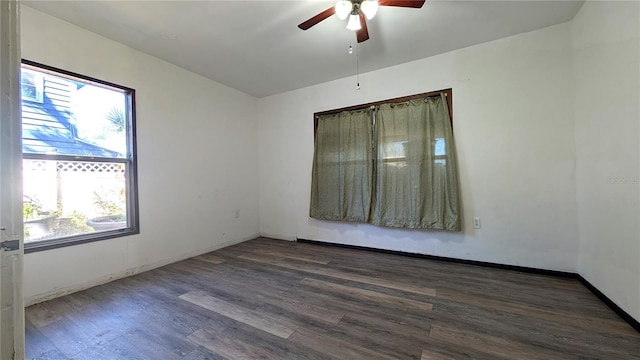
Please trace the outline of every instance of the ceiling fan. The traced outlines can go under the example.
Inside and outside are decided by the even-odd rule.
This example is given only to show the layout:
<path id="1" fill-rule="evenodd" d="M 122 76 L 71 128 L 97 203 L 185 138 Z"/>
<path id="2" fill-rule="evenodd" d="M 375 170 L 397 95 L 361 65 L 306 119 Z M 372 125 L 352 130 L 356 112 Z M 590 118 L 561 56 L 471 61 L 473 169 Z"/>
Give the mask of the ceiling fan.
<path id="1" fill-rule="evenodd" d="M 298 25 L 299 29 L 306 30 L 335 14 L 339 19 L 344 20 L 348 17 L 347 29 L 355 31 L 358 43 L 368 40 L 369 36 L 367 28 L 366 19 L 371 20 L 376 14 L 379 6 L 407 7 L 410 8 L 421 8 L 424 4 L 426 0 L 354 0 L 350 1 L 340 0 L 332 7 L 316 15 L 304 22 Z"/>

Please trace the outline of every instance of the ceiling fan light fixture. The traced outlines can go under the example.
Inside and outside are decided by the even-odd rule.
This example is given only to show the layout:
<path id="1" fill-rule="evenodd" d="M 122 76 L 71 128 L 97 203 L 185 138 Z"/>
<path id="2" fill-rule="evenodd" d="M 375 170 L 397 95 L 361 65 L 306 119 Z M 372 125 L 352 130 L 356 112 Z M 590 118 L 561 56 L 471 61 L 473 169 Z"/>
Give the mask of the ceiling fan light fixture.
<path id="1" fill-rule="evenodd" d="M 353 31 L 357 31 L 361 29 L 361 27 L 360 18 L 358 14 L 352 13 L 349 18 L 348 24 L 347 24 L 346 28 Z"/>
<path id="2" fill-rule="evenodd" d="M 338 18 L 342 20 L 344 20 L 351 14 L 353 7 L 353 5 L 351 1 L 342 0 L 337 2 L 334 8 L 335 9 L 335 13 Z"/>
<path id="3" fill-rule="evenodd" d="M 377 13 L 378 9 L 378 5 L 379 5 L 377 0 L 363 0 L 360 6 L 361 11 L 363 12 L 366 17 L 366 18 L 370 20 L 374 18 Z"/>

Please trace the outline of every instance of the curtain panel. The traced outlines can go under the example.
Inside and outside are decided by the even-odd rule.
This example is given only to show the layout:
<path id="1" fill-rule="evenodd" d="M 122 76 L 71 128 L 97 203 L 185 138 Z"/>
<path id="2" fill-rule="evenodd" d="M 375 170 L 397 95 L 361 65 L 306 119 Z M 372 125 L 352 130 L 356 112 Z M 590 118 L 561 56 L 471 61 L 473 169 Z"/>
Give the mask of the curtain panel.
<path id="1" fill-rule="evenodd" d="M 319 118 L 317 127 L 314 157 L 312 173 L 312 186 L 310 216 L 317 219 L 340 221 L 368 222 L 370 212 L 373 171 L 371 110 L 360 110 L 341 113 L 337 115 L 326 115 Z"/>
<path id="2" fill-rule="evenodd" d="M 457 167 L 453 137 L 446 98 L 442 96 L 411 100 L 401 104 L 384 104 L 379 107 L 375 119 L 375 140 L 377 151 L 375 163 L 375 185 L 371 215 L 368 223 L 380 226 L 461 231 Z"/>
<path id="3" fill-rule="evenodd" d="M 375 111 L 367 110 L 344 112 L 337 115 L 322 115 L 318 120 L 312 175 L 312 187 L 310 217 L 327 220 L 365 222 L 379 226 L 389 227 L 461 231 L 460 204 L 457 165 L 453 135 L 446 98 L 442 93 L 440 96 L 416 99 L 401 103 L 381 104 Z"/>

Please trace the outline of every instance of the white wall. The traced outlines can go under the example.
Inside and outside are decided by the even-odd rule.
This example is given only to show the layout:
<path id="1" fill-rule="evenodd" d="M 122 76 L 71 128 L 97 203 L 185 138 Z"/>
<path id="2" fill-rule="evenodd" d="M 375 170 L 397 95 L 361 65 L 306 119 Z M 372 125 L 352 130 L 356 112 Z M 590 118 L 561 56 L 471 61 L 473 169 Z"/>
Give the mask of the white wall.
<path id="1" fill-rule="evenodd" d="M 577 189 L 579 236 L 580 240 L 578 270 L 580 274 L 626 311 L 640 321 L 640 233 L 639 228 L 640 212 L 639 208 L 640 158 L 639 154 L 640 86 L 640 4 L 636 2 L 594 2 L 588 1 L 574 19 L 571 26 L 574 52 L 575 90 L 575 133 L 577 157 Z"/>
<path id="2" fill-rule="evenodd" d="M 257 100 L 249 96 L 132 49 L 26 7 L 22 7 L 22 52 L 23 58 L 134 88 L 136 92 L 140 234 L 65 248 L 28 254 L 25 258 L 24 290 L 27 304 L 106 281 L 254 237 L 258 235 L 257 132 Z M 239 209 L 239 218 L 233 217 Z"/>
<path id="3" fill-rule="evenodd" d="M 340 80 L 260 99 L 258 104 L 259 122 L 260 230 L 262 235 L 291 240 L 301 238 L 435 255 L 557 270 L 575 271 L 578 247 L 576 211 L 573 105 L 573 79 L 571 69 L 571 38 L 569 23 L 556 26 L 361 75 L 361 91 L 355 91 L 355 77 Z M 389 229 L 360 224 L 347 224 L 317 221 L 308 217 L 313 149 L 313 112 L 453 87 L 454 134 L 458 153 L 463 207 L 464 231 L 459 233 Z M 473 230 L 471 224 L 472 217 L 482 217 L 482 230 Z"/>

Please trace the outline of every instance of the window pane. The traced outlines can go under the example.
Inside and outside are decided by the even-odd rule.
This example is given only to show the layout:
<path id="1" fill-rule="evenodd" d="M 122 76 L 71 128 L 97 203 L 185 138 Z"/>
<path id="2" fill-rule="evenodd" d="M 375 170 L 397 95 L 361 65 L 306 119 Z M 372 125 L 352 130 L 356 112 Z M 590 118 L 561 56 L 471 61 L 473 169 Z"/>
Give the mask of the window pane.
<path id="1" fill-rule="evenodd" d="M 22 73 L 22 97 L 25 99 L 33 99 L 37 98 L 37 94 L 35 82 L 34 78 L 34 74 L 30 73 Z"/>
<path id="2" fill-rule="evenodd" d="M 443 138 L 436 138 L 435 140 L 434 153 L 435 156 L 442 156 L 446 155 L 445 139 Z"/>
<path id="3" fill-rule="evenodd" d="M 40 75 L 28 70 L 23 69 L 21 72 L 21 82 L 22 100 L 40 102 L 42 102 L 42 78 Z"/>
<path id="4" fill-rule="evenodd" d="M 34 154 L 51 154 L 80 156 L 125 158 L 127 151 L 127 95 L 124 91 L 74 79 L 57 76 L 30 69 L 23 72 L 23 93 L 27 95 L 23 98 L 22 107 L 23 133 L 23 152 Z M 32 93 L 38 93 L 33 82 L 41 75 L 43 84 L 41 102 L 28 101 Z"/>
<path id="5" fill-rule="evenodd" d="M 36 99 L 37 97 L 37 92 L 35 86 L 31 83 L 32 84 L 26 83 L 22 83 L 22 95 L 23 99 L 27 100 Z"/>
<path id="6" fill-rule="evenodd" d="M 81 234 L 128 228 L 127 221 L 125 163 L 108 163 L 43 160 L 23 160 L 23 176 L 24 198 L 23 210 L 25 229 L 25 242 L 33 242 Z"/>

